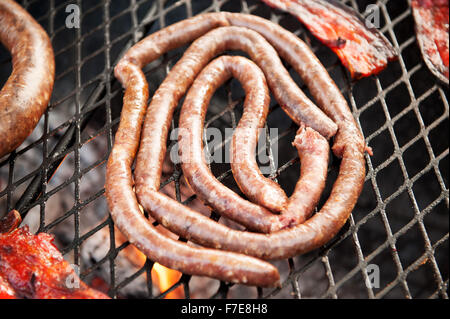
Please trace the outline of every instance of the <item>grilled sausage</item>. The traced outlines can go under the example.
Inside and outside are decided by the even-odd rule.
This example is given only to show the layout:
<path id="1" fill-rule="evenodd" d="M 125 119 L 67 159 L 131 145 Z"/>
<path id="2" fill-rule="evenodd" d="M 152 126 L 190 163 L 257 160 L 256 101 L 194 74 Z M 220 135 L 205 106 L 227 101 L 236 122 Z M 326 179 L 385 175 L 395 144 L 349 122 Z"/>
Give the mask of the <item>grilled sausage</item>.
<path id="1" fill-rule="evenodd" d="M 47 107 L 53 87 L 55 70 L 53 49 L 49 38 L 43 28 L 18 4 L 10 0 L 1 0 L 0 5 L 0 40 L 11 53 L 13 71 L 0 92 L 0 157 L 16 149 L 32 132 Z"/>
<path id="2" fill-rule="evenodd" d="M 216 188 L 217 199 L 206 199 L 207 202 L 222 201 L 233 201 L 238 206 L 245 201 L 216 180 L 206 165 L 202 149 L 202 135 L 204 118 L 212 94 L 228 79 L 233 76 L 239 80 L 246 93 L 243 114 L 233 134 L 230 147 L 231 165 L 237 184 L 252 202 L 263 206 L 273 211 L 279 211 L 286 205 L 287 196 L 278 184 L 262 175 L 255 160 L 255 149 L 257 144 L 259 129 L 263 127 L 268 113 L 270 98 L 264 74 L 254 63 L 243 57 L 222 56 L 216 59 L 204 68 L 193 84 L 186 97 L 180 114 L 179 131 L 179 149 L 184 175 L 197 194 L 207 196 L 214 196 L 208 189 Z M 209 185 L 201 175 L 205 176 L 214 186 Z M 274 216 L 269 215 L 273 222 L 278 223 Z M 240 211 L 244 210 L 241 204 Z"/>
<path id="3" fill-rule="evenodd" d="M 338 129 L 332 149 L 334 154 L 338 157 L 342 157 L 345 151 L 346 145 L 351 145 L 362 152 L 365 151 L 371 152 L 370 148 L 366 147 L 364 139 L 354 119 L 347 102 L 330 76 L 327 71 L 315 55 L 307 45 L 295 35 L 280 26 L 260 17 L 235 13 L 227 13 L 227 19 L 233 25 L 249 28 L 256 31 L 265 37 L 276 50 L 281 57 L 287 61 L 300 76 L 308 87 L 317 104 L 337 125 Z M 310 126 L 324 136 L 320 130 Z"/>
<path id="4" fill-rule="evenodd" d="M 325 69 L 306 45 L 296 37 L 275 24 L 260 18 L 247 15 L 224 13 L 228 21 L 233 25 L 239 25 L 258 31 L 277 49 L 281 56 L 288 60 L 300 74 L 323 109 L 338 125 L 338 133 L 333 147 L 334 153 L 342 159 L 339 175 L 328 200 L 318 213 L 303 224 L 267 235 L 232 230 L 205 217 L 164 195 L 157 192 L 154 174 L 143 170 L 141 176 L 145 175 L 146 179 L 139 180 L 136 168 L 137 184 L 142 183 L 137 189 L 140 203 L 147 209 L 152 216 L 170 230 L 201 245 L 244 253 L 261 258 L 270 259 L 286 258 L 309 251 L 322 245 L 331 239 L 345 223 L 355 204 L 363 186 L 365 175 L 365 166 L 364 155 L 365 143 L 345 100 Z M 224 33 L 222 38 L 218 36 L 220 28 L 195 41 L 170 73 L 156 94 L 157 104 L 153 98 L 144 129 L 148 125 L 148 132 L 155 133 L 149 128 L 154 128 L 155 118 L 151 114 L 158 114 L 161 109 L 154 106 L 172 98 L 174 91 L 178 94 L 185 89 L 184 73 L 190 78 L 197 74 L 197 70 L 191 71 L 204 59 L 200 52 L 208 49 L 206 40 L 212 33 L 221 46 L 226 44 L 227 35 L 231 37 L 230 33 Z M 142 157 L 137 160 L 137 168 L 145 159 L 144 154 L 158 154 L 158 148 L 154 147 L 145 151 L 141 148 Z M 159 119 L 166 121 L 168 112 L 164 111 L 164 117 Z M 187 67 L 179 67 L 185 58 Z M 212 15 L 221 17 L 223 13 Z M 235 33 L 240 31 L 234 28 Z M 209 49 L 208 54 L 213 55 Z"/>
<path id="5" fill-rule="evenodd" d="M 293 145 L 297 148 L 301 164 L 301 172 L 300 177 L 296 185 L 293 193 L 290 197 L 286 206 L 281 213 L 281 218 L 288 220 L 282 223 L 290 226 L 302 223 L 310 217 L 319 200 L 325 186 L 328 166 L 329 150 L 329 145 L 325 138 L 310 128 L 306 128 L 302 126 L 297 132 Z"/>
<path id="6" fill-rule="evenodd" d="M 210 99 L 216 89 L 232 76 L 236 77 L 241 83 L 247 95 L 244 104 L 244 112 L 232 137 L 231 150 L 231 165 L 234 177 L 244 193 L 252 195 L 251 199 L 258 204 L 264 202 L 267 206 L 282 209 L 281 215 L 271 217 L 272 225 L 282 225 L 282 227 L 292 227 L 305 221 L 311 214 L 317 203 L 324 188 L 327 174 L 329 147 L 326 139 L 310 128 L 301 127 L 298 132 L 293 144 L 297 147 L 301 161 L 301 176 L 288 203 L 287 197 L 278 185 L 269 179 L 264 178 L 258 168 L 255 158 L 254 150 L 256 146 L 258 129 L 261 128 L 267 115 L 269 96 L 264 84 L 264 76 L 255 65 L 245 58 L 222 56 L 209 64 L 197 77 L 187 95 L 181 110 L 179 125 L 180 132 L 179 139 L 179 151 L 184 175 L 196 194 L 202 199 L 209 203 L 214 203 L 216 209 L 228 210 L 235 209 L 239 218 L 243 214 L 246 202 L 236 194 L 223 185 L 213 176 L 206 163 L 202 148 L 202 140 L 203 124 Z M 248 218 L 262 218 L 254 215 Z"/>
<path id="7" fill-rule="evenodd" d="M 115 68 L 116 75 L 127 89 L 124 98 L 124 109 L 120 126 L 127 126 L 126 131 L 119 128 L 120 146 L 115 145 L 108 164 L 106 185 L 108 202 L 114 219 L 119 228 L 132 242 L 152 259 L 159 258 L 170 267 L 179 266 L 174 260 L 180 260 L 178 252 L 165 245 L 159 248 L 160 238 L 153 234 L 149 224 L 141 214 L 132 187 L 131 166 L 137 149 L 140 132 L 140 124 L 144 115 L 146 99 L 134 97 L 147 89 L 145 79 L 140 68 L 169 50 L 180 46 L 219 26 L 235 25 L 247 27 L 261 33 L 300 74 L 320 106 L 337 124 L 339 128 L 333 150 L 342 159 L 339 175 L 333 187 L 330 197 L 320 211 L 303 224 L 268 235 L 237 231 L 215 222 L 158 192 L 162 158 L 164 155 L 168 129 L 174 106 L 203 66 L 199 66 L 199 62 L 205 63 L 216 54 L 209 52 L 209 59 L 194 54 L 185 67 L 180 82 L 176 79 L 153 97 L 146 119 L 153 141 L 143 153 L 156 159 L 142 171 L 140 177 L 136 176 L 136 183 L 142 186 L 140 198 L 142 205 L 162 224 L 174 232 L 203 245 L 247 254 L 266 259 L 282 259 L 306 252 L 321 246 L 334 237 L 344 224 L 352 210 L 362 189 L 365 175 L 364 142 L 345 100 L 324 68 L 306 45 L 294 35 L 269 21 L 248 15 L 227 13 L 213 13 L 186 20 L 155 33 L 135 45 Z M 211 260 L 199 255 L 192 256 L 192 267 L 184 267 L 189 270 L 207 267 Z M 216 277 L 223 273 L 213 265 L 209 265 L 210 274 Z M 151 131 L 153 122 L 162 122 L 160 130 Z M 271 85 L 269 74 L 267 78 L 272 90 L 283 90 L 281 85 Z M 127 109 L 134 109 L 139 119 L 131 115 Z M 165 106 L 158 108 L 153 105 L 165 102 Z M 142 86 L 135 87 L 136 78 Z M 273 283 L 275 275 L 266 280 Z M 186 265 L 186 259 L 182 258 L 181 265 Z M 132 70 L 137 76 L 132 76 L 128 70 Z M 163 95 L 167 97 L 167 101 L 162 100 Z M 323 131 L 324 127 L 318 127 L 319 131 Z M 137 164 L 143 163 L 138 159 Z"/>
<path id="8" fill-rule="evenodd" d="M 158 189 L 161 172 L 161 165 L 166 149 L 167 136 L 173 112 L 179 101 L 193 81 L 195 77 L 214 56 L 228 49 L 243 50 L 261 67 L 276 98 L 283 105 L 293 105 L 293 100 L 297 106 L 301 102 L 293 92 L 297 91 L 303 94 L 290 77 L 283 65 L 276 52 L 264 38 L 250 29 L 231 26 L 214 29 L 198 39 L 189 47 L 183 56 L 176 64 L 153 96 L 144 124 L 142 139 L 137 159 L 135 172 L 136 182 L 136 190 L 139 201 L 143 202 L 141 189 L 148 188 Z M 203 177 L 197 183 L 189 182 L 195 192 L 218 212 L 242 224 L 250 229 L 262 232 L 270 232 L 278 230 L 284 227 L 273 214 L 265 208 L 251 203 L 242 199 L 230 191 L 224 194 L 219 194 L 211 188 L 202 188 L 195 186 L 208 183 Z M 318 114 L 323 113 L 311 103 L 310 107 L 301 108 L 297 113 L 304 113 L 305 123 L 323 129 L 328 119 L 316 121 L 321 118 Z M 198 131 L 198 126 L 192 129 Z M 196 125 L 202 124 L 198 120 Z M 221 201 L 224 196 L 228 198 Z M 219 196 L 214 196 L 215 192 Z"/>
<path id="9" fill-rule="evenodd" d="M 276 268 L 265 262 L 244 255 L 203 248 L 191 247 L 186 244 L 172 239 L 158 232 L 152 224 L 142 214 L 133 189 L 133 179 L 131 169 L 139 144 L 142 123 L 146 110 L 146 104 L 148 97 L 148 86 L 143 73 L 139 67 L 131 63 L 121 63 L 119 68 L 115 69 L 116 75 L 122 82 L 125 88 L 124 103 L 119 127 L 115 137 L 114 145 L 107 164 L 105 189 L 108 206 L 115 224 L 128 239 L 133 244 L 152 260 L 156 261 L 170 268 L 175 269 L 187 274 L 209 276 L 225 281 L 262 286 L 272 286 L 279 284 L 279 274 Z"/>

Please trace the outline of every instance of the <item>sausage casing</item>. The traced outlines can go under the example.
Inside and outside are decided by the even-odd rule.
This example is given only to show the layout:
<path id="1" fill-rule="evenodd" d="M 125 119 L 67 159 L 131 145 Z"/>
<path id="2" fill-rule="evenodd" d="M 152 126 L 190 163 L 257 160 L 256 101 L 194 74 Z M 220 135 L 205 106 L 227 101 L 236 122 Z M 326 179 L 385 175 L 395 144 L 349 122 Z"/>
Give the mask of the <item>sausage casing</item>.
<path id="1" fill-rule="evenodd" d="M 1 0 L 0 5 L 0 40 L 11 53 L 12 59 L 12 72 L 0 93 L 0 157 L 16 149 L 32 132 L 47 107 L 53 87 L 55 70 L 53 49 L 49 37 L 41 26 L 21 7 L 12 0 Z"/>

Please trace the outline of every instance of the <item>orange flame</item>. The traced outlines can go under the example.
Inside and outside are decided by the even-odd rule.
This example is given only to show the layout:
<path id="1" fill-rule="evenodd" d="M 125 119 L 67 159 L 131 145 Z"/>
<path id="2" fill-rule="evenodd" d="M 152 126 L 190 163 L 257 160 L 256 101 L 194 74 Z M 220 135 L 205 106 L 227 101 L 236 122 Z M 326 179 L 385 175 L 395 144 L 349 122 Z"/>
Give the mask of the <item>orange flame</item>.
<path id="1" fill-rule="evenodd" d="M 168 268 L 158 263 L 154 263 L 152 270 L 152 281 L 157 283 L 161 293 L 165 291 L 171 287 L 180 279 L 182 274 L 178 271 Z M 184 293 L 182 285 L 180 285 L 172 291 L 167 294 L 163 299 L 179 299 L 184 298 Z"/>
<path id="2" fill-rule="evenodd" d="M 174 270 L 168 268 L 160 264 L 155 262 L 152 269 L 151 274 L 152 282 L 156 283 L 156 284 L 160 291 L 162 293 L 174 285 L 182 276 L 181 272 Z M 133 245 L 128 245 L 123 251 L 127 259 L 132 263 L 138 268 L 143 267 L 146 261 L 146 256 Z M 184 291 L 182 285 L 180 285 L 172 291 L 165 296 L 164 299 L 180 299 L 184 298 Z M 120 245 L 126 240 L 122 233 L 115 227 L 116 241 L 116 245 Z"/>

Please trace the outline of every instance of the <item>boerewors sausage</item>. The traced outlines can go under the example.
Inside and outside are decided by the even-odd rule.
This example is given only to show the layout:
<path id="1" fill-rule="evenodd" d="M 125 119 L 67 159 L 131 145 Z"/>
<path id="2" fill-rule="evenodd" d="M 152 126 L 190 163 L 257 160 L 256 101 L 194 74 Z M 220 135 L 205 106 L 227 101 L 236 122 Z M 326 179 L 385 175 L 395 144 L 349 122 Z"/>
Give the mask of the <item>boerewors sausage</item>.
<path id="1" fill-rule="evenodd" d="M 271 89 L 281 105 L 291 105 L 297 115 L 301 114 L 305 124 L 313 126 L 329 137 L 326 133 L 328 118 L 305 97 L 309 104 L 302 103 L 303 93 L 292 80 L 273 47 L 260 35 L 256 32 L 247 28 L 231 27 L 220 27 L 209 32 L 195 41 L 187 50 L 183 56 L 172 69 L 152 98 L 144 125 L 140 148 L 137 159 L 135 174 L 136 182 L 136 191 L 140 202 L 143 202 L 142 190 L 149 188 L 158 189 L 161 172 L 161 165 L 166 149 L 166 143 L 173 112 L 179 101 L 197 75 L 213 57 L 222 52 L 230 49 L 246 51 L 264 73 Z M 189 184 L 199 196 L 219 213 L 251 229 L 261 232 L 270 232 L 278 230 L 284 227 L 274 215 L 266 209 L 241 198 L 231 191 L 223 192 L 211 192 L 211 188 L 203 188 L 203 184 L 214 183 L 210 177 L 207 182 L 204 174 L 194 182 L 190 179 Z M 203 127 L 201 119 L 188 131 L 197 132 Z M 155 163 L 155 158 L 160 160 Z"/>
<path id="2" fill-rule="evenodd" d="M 313 104 L 286 83 L 292 82 L 279 73 L 282 69 L 274 67 L 276 59 L 267 59 L 264 64 L 252 55 L 248 38 L 242 37 L 234 38 L 226 33 L 217 42 L 228 40 L 227 47 L 215 42 L 210 52 L 199 46 L 192 46 L 172 70 L 153 98 L 147 113 L 141 147 L 136 165 L 136 186 L 140 202 L 156 220 L 172 231 L 201 245 L 243 253 L 265 259 L 277 259 L 291 257 L 321 246 L 331 239 L 345 223 L 354 206 L 361 191 L 365 175 L 364 149 L 365 143 L 345 100 L 325 69 L 307 46 L 296 36 L 270 21 L 249 15 L 221 12 L 198 16 L 178 23 L 152 34 L 131 48 L 116 67 L 115 73 L 126 89 L 122 117 L 114 148 L 108 163 L 107 173 L 106 194 L 113 218 L 119 228 L 132 242 L 152 259 L 187 273 L 203 274 L 218 278 L 226 277 L 223 271 L 214 261 L 223 262 L 229 266 L 229 279 L 249 283 L 251 278 L 253 283 L 259 285 L 270 285 L 277 281 L 277 273 L 266 264 L 252 264 L 251 271 L 240 255 L 235 255 L 237 261 L 230 265 L 230 261 L 216 260 L 209 255 L 193 254 L 191 247 L 180 249 L 155 235 L 152 227 L 140 212 L 134 192 L 131 168 L 140 138 L 140 125 L 145 114 L 147 84 L 140 68 L 169 50 L 183 45 L 203 35 L 212 29 L 224 26 L 237 26 L 255 31 L 263 36 L 300 75 L 321 108 L 332 120 L 316 109 Z M 245 50 L 254 59 L 264 72 L 270 87 L 277 99 L 295 103 L 282 103 L 283 109 L 298 123 L 314 128 L 327 138 L 332 137 L 338 128 L 333 150 L 336 155 L 342 158 L 339 175 L 328 199 L 319 212 L 302 224 L 270 234 L 262 234 L 233 230 L 194 211 L 163 194 L 158 192 L 162 163 L 166 149 L 167 136 L 174 109 L 197 75 L 208 62 L 225 48 Z M 268 69 L 276 72 L 267 73 Z M 267 278 L 262 278 L 265 271 Z"/>
<path id="3" fill-rule="evenodd" d="M 1 0 L 0 5 L 0 40 L 10 52 L 12 57 L 12 73 L 0 92 L 0 157 L 16 149 L 32 132 L 47 107 L 53 87 L 55 70 L 53 49 L 49 37 L 41 26 L 21 7 L 12 0 Z"/>
<path id="4" fill-rule="evenodd" d="M 174 240 L 158 232 L 141 211 L 133 188 L 134 184 L 131 169 L 139 144 L 142 123 L 144 118 L 148 96 L 148 86 L 143 73 L 139 67 L 132 63 L 121 63 L 119 68 L 115 70 L 117 76 L 122 82 L 125 88 L 124 103 L 119 127 L 115 137 L 114 145 L 107 164 L 105 189 L 107 201 L 111 215 L 116 225 L 129 241 L 151 259 L 173 269 L 179 270 L 187 274 L 208 276 L 231 282 L 262 286 L 270 286 L 277 285 L 279 281 L 279 275 L 277 269 L 268 263 L 244 255 L 203 248 L 192 247 L 182 242 Z"/>
<path id="5" fill-rule="evenodd" d="M 239 160 L 232 158 L 235 166 L 249 166 L 258 171 L 254 153 L 259 133 L 258 129 L 263 126 L 267 115 L 270 98 L 265 83 L 264 75 L 257 66 L 245 58 L 224 56 L 216 59 L 204 68 L 195 81 L 188 93 L 183 104 L 180 115 L 178 144 L 183 173 L 189 185 L 198 196 L 221 214 L 251 229 L 266 232 L 271 232 L 282 228 L 279 217 L 257 205 L 242 198 L 215 178 L 206 163 L 202 140 L 205 116 L 211 97 L 218 87 L 232 76 L 236 78 L 242 85 L 246 94 L 244 105 L 244 113 L 234 134 L 238 133 L 238 142 L 233 145 L 239 149 Z M 272 198 L 277 198 L 272 204 L 283 207 L 287 201 L 287 197 L 278 185 L 259 174 L 253 179 L 254 187 L 261 187 L 258 191 L 268 191 L 260 193 L 259 202 L 265 201 L 269 203 Z M 204 44 L 212 39 L 222 39 L 221 43 L 226 47 L 227 41 L 225 34 L 231 34 L 235 37 L 248 30 L 231 27 L 215 29 L 195 42 L 177 65 L 182 65 L 192 49 L 196 49 L 199 42 L 206 51 L 212 47 Z M 238 183 L 247 179 L 241 173 Z M 139 196 L 141 191 L 145 186 L 137 190 Z M 250 156 L 242 157 L 246 152 Z M 254 197 L 259 195 L 253 192 Z"/>
<path id="6" fill-rule="evenodd" d="M 244 200 L 222 184 L 213 176 L 206 163 L 203 148 L 202 138 L 203 134 L 203 124 L 210 99 L 218 87 L 231 77 L 236 78 L 242 85 L 246 94 L 243 114 L 233 134 L 231 145 L 231 165 L 235 179 L 240 187 L 253 202 L 275 211 L 280 211 L 285 205 L 287 201 L 287 196 L 278 184 L 262 175 L 258 167 L 255 156 L 255 150 L 258 139 L 259 131 L 264 125 L 269 109 L 270 98 L 264 75 L 254 63 L 243 57 L 222 56 L 216 59 L 204 68 L 195 81 L 186 97 L 181 110 L 179 124 L 179 152 L 184 175 L 190 185 L 201 199 L 209 203 L 215 203 L 215 208 L 220 206 L 222 211 L 226 210 L 231 211 L 230 205 L 237 205 L 233 210 L 238 212 L 234 218 L 235 220 L 244 215 L 246 211 L 251 211 L 249 218 L 266 218 L 274 227 L 279 224 L 277 217 L 270 213 L 263 215 L 258 207 Z M 242 224 L 251 224 L 249 221 Z"/>

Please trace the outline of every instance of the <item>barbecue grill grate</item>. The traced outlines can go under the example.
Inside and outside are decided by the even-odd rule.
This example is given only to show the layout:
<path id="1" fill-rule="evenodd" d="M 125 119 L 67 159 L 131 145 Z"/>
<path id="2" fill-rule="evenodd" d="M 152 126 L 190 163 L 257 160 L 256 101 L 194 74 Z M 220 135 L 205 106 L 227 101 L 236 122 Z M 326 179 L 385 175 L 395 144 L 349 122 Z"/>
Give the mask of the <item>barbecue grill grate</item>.
<path id="1" fill-rule="evenodd" d="M 29 224 L 35 219 L 35 231 L 44 231 L 56 234 L 59 247 L 70 262 L 81 266 L 81 279 L 89 279 L 100 267 L 106 267 L 108 273 L 109 295 L 116 297 L 137 278 L 147 275 L 147 289 L 144 297 L 161 298 L 182 284 L 186 297 L 196 297 L 191 293 L 192 277 L 185 275 L 164 293 L 155 295 L 150 274 L 153 263 L 148 260 L 141 269 L 118 280 L 117 257 L 129 244 L 116 245 L 112 219 L 88 216 L 100 212 L 107 216 L 103 187 L 106 161 L 113 144 L 113 137 L 119 121 L 122 91 L 112 72 L 115 62 L 127 48 L 147 34 L 175 22 L 200 13 L 219 10 L 252 13 L 279 23 L 310 44 L 348 100 L 354 115 L 374 153 L 373 157 L 366 156 L 368 171 L 364 190 L 347 224 L 335 239 L 324 247 L 308 254 L 276 263 L 282 272 L 283 286 L 279 289 L 248 288 L 221 283 L 206 297 L 331 298 L 448 298 L 448 214 L 449 202 L 448 179 L 449 154 L 448 137 L 449 108 L 447 88 L 436 82 L 422 61 L 415 39 L 409 1 L 384 1 L 348 0 L 343 2 L 364 13 L 366 6 L 375 2 L 380 10 L 381 30 L 400 52 L 400 60 L 391 63 L 380 75 L 353 82 L 332 52 L 322 45 L 293 17 L 269 8 L 256 0 L 165 1 L 161 0 L 98 1 L 20 1 L 47 30 L 54 45 L 56 60 L 56 82 L 51 102 L 37 129 L 18 150 L 0 160 L 0 209 L 2 213 L 16 207 Z M 298 157 L 290 144 L 297 129 L 273 102 L 266 127 L 279 127 L 278 139 L 266 142 L 273 177 L 289 192 L 293 190 L 299 169 Z M 208 112 L 206 126 L 225 128 L 236 126 L 242 107 L 242 92 L 231 80 L 216 95 Z M 174 50 L 145 69 L 152 94 L 184 50 Z M 83 245 L 101 229 L 108 229 L 109 249 L 105 255 L 88 263 L 82 258 Z M 72 2 L 81 8 L 81 28 L 69 29 L 65 26 L 66 8 Z M 0 86 L 5 82 L 10 71 L 10 57 L 2 46 L 0 53 Z M 181 170 L 177 166 L 163 185 L 174 184 L 177 199 L 181 200 Z M 369 279 L 366 270 L 372 263 L 380 269 L 380 286 L 371 288 L 364 283 Z M 233 187 L 229 165 L 212 165 L 213 171 L 224 183 Z M 330 176 L 336 176 L 337 164 L 336 158 L 330 166 Z M 274 147 L 278 147 L 278 166 L 274 161 Z M 59 230 L 62 225 L 66 225 L 64 234 Z"/>

